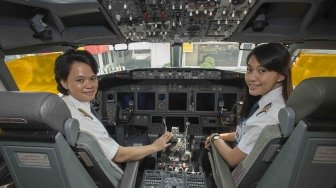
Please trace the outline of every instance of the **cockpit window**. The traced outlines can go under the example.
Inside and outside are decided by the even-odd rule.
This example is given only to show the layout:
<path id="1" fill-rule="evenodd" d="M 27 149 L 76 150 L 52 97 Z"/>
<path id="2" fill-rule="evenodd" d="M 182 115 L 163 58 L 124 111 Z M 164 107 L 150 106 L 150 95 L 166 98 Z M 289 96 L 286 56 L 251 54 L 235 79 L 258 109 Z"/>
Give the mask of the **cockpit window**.
<path id="1" fill-rule="evenodd" d="M 126 50 L 114 50 L 114 47 L 110 45 L 104 45 L 100 47 L 94 46 L 85 46 L 84 48 L 92 53 L 99 63 L 99 75 L 124 70 L 130 70 L 140 68 L 151 68 L 172 67 L 171 56 L 172 56 L 170 43 L 149 43 L 141 42 L 139 43 L 130 43 Z M 253 45 L 251 44 L 247 44 L 241 45 L 237 43 L 221 42 L 209 42 L 203 43 L 183 43 L 181 63 L 181 67 L 213 68 L 215 68 L 240 72 L 245 72 L 246 68 L 245 64 L 246 58 L 249 52 L 248 50 L 252 49 Z M 241 49 L 242 46 L 245 50 Z"/>
<path id="2" fill-rule="evenodd" d="M 84 46 L 84 49 L 87 50 L 93 54 L 99 64 L 99 71 L 98 75 L 106 74 L 118 71 L 126 70 L 130 70 L 139 68 L 143 68 L 162 67 L 170 63 L 170 43 L 132 43 L 127 46 L 127 49 L 123 50 L 114 50 L 114 46 L 110 45 L 90 46 Z"/>
<path id="3" fill-rule="evenodd" d="M 299 50 L 294 54 L 298 54 L 294 62 L 292 67 L 293 81 L 293 85 L 296 86 L 302 81 L 308 78 L 313 77 L 335 77 L 336 75 L 336 50 L 311 50 L 301 49 L 303 50 Z"/>
<path id="4" fill-rule="evenodd" d="M 5 60 L 6 64 L 18 87 L 20 91 L 43 91 L 55 93 L 58 93 L 56 83 L 54 79 L 54 65 L 55 59 L 62 53 L 58 52 L 58 53 L 31 54 L 5 56 Z"/>
<path id="5" fill-rule="evenodd" d="M 195 43 L 189 44 L 190 46 L 186 49 L 188 50 L 184 50 L 183 57 L 183 66 L 188 67 L 215 68 L 227 70 L 232 70 L 240 72 L 245 72 L 246 68 L 246 58 L 249 52 L 253 46 L 252 44 L 245 44 L 241 45 L 237 43 L 221 42 L 208 42 L 204 43 Z M 240 48 L 242 46 L 244 50 Z"/>

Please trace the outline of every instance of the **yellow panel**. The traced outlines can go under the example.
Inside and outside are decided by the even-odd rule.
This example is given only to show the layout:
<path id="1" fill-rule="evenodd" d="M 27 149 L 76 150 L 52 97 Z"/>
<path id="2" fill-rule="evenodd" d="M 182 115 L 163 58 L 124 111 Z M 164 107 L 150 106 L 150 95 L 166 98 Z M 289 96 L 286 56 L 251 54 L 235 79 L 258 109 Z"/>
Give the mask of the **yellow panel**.
<path id="1" fill-rule="evenodd" d="M 293 78 L 293 85 L 295 86 L 305 79 L 312 77 L 336 77 L 336 54 L 330 54 L 308 53 L 300 53 L 298 57 L 294 63 L 293 64 L 292 70 Z"/>
<path id="2" fill-rule="evenodd" d="M 42 54 L 31 56 L 26 56 L 19 59 L 14 60 L 5 62 L 18 86 L 20 91 L 43 91 L 50 92 L 58 94 L 56 82 L 54 78 L 54 65 L 55 59 L 62 53 L 52 53 L 48 54 Z"/>
<path id="3" fill-rule="evenodd" d="M 191 43 L 183 43 L 183 52 L 193 52 L 193 44 Z"/>

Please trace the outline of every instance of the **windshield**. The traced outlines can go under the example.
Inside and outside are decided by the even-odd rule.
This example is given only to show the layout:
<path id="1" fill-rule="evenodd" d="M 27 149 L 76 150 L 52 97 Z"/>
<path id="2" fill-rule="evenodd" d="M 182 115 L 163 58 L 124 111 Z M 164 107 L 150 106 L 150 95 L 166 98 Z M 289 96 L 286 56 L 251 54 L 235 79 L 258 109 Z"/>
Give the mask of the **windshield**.
<path id="1" fill-rule="evenodd" d="M 122 70 L 130 70 L 140 68 L 151 68 L 172 67 L 171 57 L 172 58 L 170 43 L 146 43 L 143 42 L 139 43 L 131 43 L 126 50 L 114 50 L 114 46 L 107 45 L 95 46 L 85 46 L 84 49 L 90 51 L 95 57 L 99 64 L 99 75 Z M 245 61 L 249 51 L 239 49 L 240 45 L 238 43 L 218 42 L 209 42 L 205 43 L 183 43 L 182 48 L 182 58 L 180 67 L 216 68 L 241 72 L 245 71 Z M 253 45 L 251 44 L 243 44 L 244 49 L 251 49 Z"/>

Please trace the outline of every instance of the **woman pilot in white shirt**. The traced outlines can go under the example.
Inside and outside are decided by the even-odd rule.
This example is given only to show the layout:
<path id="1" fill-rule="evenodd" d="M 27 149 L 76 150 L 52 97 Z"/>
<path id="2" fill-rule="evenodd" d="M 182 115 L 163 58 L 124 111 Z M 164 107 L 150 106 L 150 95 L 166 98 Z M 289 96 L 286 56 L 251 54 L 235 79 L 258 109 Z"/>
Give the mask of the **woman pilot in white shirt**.
<path id="1" fill-rule="evenodd" d="M 155 140 L 152 144 L 143 146 L 131 147 L 126 147 L 118 145 L 109 135 L 105 128 L 97 118 L 91 113 L 89 102 L 95 98 L 98 86 L 97 76 L 98 70 L 98 66 L 96 61 L 90 53 L 84 50 L 70 50 L 65 53 L 56 59 L 54 72 L 58 90 L 65 96 L 63 98 L 71 111 L 72 117 L 78 119 L 80 126 L 80 130 L 88 132 L 93 136 L 94 136 L 106 157 L 115 162 L 123 162 L 137 160 L 141 159 L 148 155 L 162 150 L 171 144 L 167 142 L 172 138 L 172 134 L 168 132 L 164 133 L 161 137 Z"/>
<path id="2" fill-rule="evenodd" d="M 219 133 L 214 133 L 207 138 L 205 144 L 205 148 L 209 149 L 211 142 L 213 142 L 219 153 L 228 164 L 233 167 L 239 164 L 249 154 L 253 147 L 263 128 L 267 125 L 279 124 L 278 115 L 279 110 L 284 107 L 289 95 L 292 90 L 292 85 L 290 63 L 290 55 L 287 49 L 283 45 L 276 43 L 270 43 L 257 46 L 251 51 L 247 58 L 247 71 L 245 75 L 245 84 L 246 82 L 243 105 L 240 114 L 243 120 L 239 123 L 235 132 L 218 134 Z M 228 141 L 236 141 L 238 145 L 232 148 L 221 140 Z"/>

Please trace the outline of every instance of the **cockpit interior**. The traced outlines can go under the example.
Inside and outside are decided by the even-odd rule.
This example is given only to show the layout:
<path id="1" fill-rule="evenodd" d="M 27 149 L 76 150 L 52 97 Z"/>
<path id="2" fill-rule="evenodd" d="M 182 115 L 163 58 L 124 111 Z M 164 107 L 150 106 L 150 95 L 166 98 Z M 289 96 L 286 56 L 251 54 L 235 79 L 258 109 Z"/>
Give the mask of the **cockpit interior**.
<path id="1" fill-rule="evenodd" d="M 169 188 L 284 187 L 336 187 L 336 166 L 335 111 L 335 90 L 336 34 L 336 0 L 330 0 L 121 0 L 1 0 L 0 5 L 0 100 L 0 143 L 1 149 L 0 186 L 29 188 L 34 187 L 100 188 L 111 187 Z M 204 143 L 207 137 L 213 133 L 234 132 L 242 118 L 240 114 L 245 90 L 246 57 L 255 46 L 271 42 L 280 43 L 286 46 L 291 55 L 294 89 L 298 88 L 279 115 L 280 123 L 264 133 L 265 139 L 260 141 L 259 151 L 235 168 L 229 167 L 213 149 L 204 150 Z M 99 65 L 98 79 L 99 87 L 96 97 L 91 103 L 109 134 L 119 145 L 126 146 L 139 136 L 145 134 L 151 143 L 166 131 L 173 133 L 170 146 L 160 152 L 154 153 L 138 163 L 128 172 L 128 163 L 116 165 L 123 170 L 106 170 L 102 166 L 111 165 L 98 159 L 92 160 L 97 155 L 82 153 L 87 146 L 81 142 L 90 138 L 80 134 L 78 125 L 74 122 L 63 124 L 49 102 L 59 100 L 53 69 L 55 58 L 69 49 L 85 49 L 93 54 Z M 62 111 L 62 121 L 70 117 L 65 108 L 55 105 L 55 109 Z M 326 80 L 310 80 L 309 77 L 326 77 Z M 77 172 L 78 181 L 68 177 Z M 92 165 L 104 170 L 93 170 Z M 44 178 L 36 178 L 35 173 Z M 44 92 L 53 93 L 51 97 Z M 62 156 L 62 151 L 68 155 Z"/>

